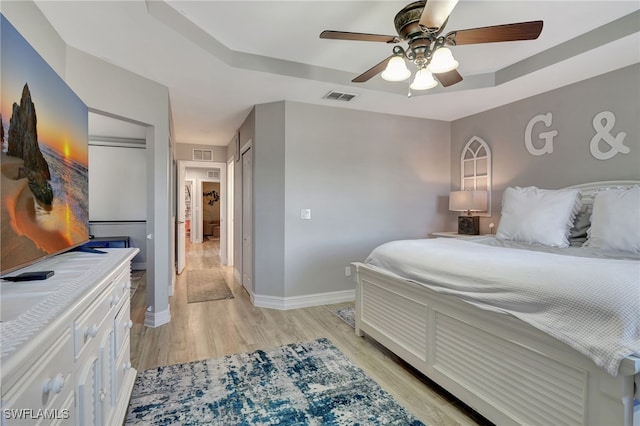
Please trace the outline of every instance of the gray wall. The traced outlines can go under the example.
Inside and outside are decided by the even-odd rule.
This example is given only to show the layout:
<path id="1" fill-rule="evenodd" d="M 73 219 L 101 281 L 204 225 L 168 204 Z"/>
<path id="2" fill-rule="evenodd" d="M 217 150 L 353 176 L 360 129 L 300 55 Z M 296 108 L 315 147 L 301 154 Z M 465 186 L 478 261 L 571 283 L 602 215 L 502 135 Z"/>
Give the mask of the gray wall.
<path id="1" fill-rule="evenodd" d="M 175 152 L 175 160 L 182 160 L 193 161 L 193 149 L 199 149 L 212 150 L 213 157 L 212 160 L 214 162 L 221 162 L 226 163 L 227 159 L 227 147 L 196 144 L 176 143 Z"/>
<path id="2" fill-rule="evenodd" d="M 254 244 L 254 264 L 253 279 L 254 293 L 260 295 L 284 296 L 285 288 L 285 170 L 288 166 L 285 156 L 285 145 L 289 143 L 285 138 L 285 128 L 287 121 L 285 114 L 285 101 L 267 104 L 257 105 L 255 109 L 255 135 L 253 147 L 253 170 L 254 230 L 253 234 Z"/>
<path id="3" fill-rule="evenodd" d="M 352 277 L 345 277 L 345 268 L 352 261 L 362 261 L 377 244 L 394 239 L 427 237 L 430 232 L 443 229 L 448 219 L 446 201 L 450 185 L 450 123 L 289 102 L 257 105 L 245 124 L 249 129 L 254 124 L 253 144 L 254 148 L 254 291 L 256 295 L 287 297 L 353 289 Z M 311 208 L 312 220 L 301 220 L 299 211 L 304 208 Z M 241 223 L 237 212 L 236 223 Z M 240 258 L 237 250 L 236 265 Z"/>
<path id="4" fill-rule="evenodd" d="M 488 232 L 488 224 L 492 221 L 497 224 L 500 217 L 502 193 L 507 186 L 537 186 L 542 188 L 555 189 L 586 182 L 627 179 L 640 179 L 640 65 L 636 64 L 622 69 L 452 122 L 451 133 L 451 187 L 454 191 L 460 188 L 460 157 L 462 149 L 471 137 L 478 136 L 485 140 L 493 151 L 493 218 L 481 218 L 481 232 Z M 621 132 L 627 132 L 623 143 L 630 148 L 630 153 L 617 155 L 610 160 L 597 160 L 590 154 L 589 146 L 592 138 L 596 133 L 592 123 L 594 116 L 603 111 L 612 111 L 615 115 L 615 126 L 610 132 L 615 135 Z M 552 113 L 552 125 L 547 129 L 543 123 L 536 124 L 533 133 L 535 146 L 540 147 L 543 143 L 535 141 L 536 135 L 543 131 L 558 130 L 558 135 L 553 139 L 554 152 L 538 156 L 531 155 L 525 147 L 525 130 L 528 123 L 535 115 Z M 606 150 L 607 146 L 603 144 L 601 149 Z"/>

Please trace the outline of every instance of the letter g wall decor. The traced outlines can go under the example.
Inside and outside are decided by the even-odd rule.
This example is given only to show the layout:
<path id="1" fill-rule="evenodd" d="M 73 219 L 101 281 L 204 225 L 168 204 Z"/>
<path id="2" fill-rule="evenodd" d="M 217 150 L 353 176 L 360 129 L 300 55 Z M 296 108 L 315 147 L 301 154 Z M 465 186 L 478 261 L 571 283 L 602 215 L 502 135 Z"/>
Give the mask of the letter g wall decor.
<path id="1" fill-rule="evenodd" d="M 626 132 L 619 132 L 615 135 L 611 133 L 615 125 L 615 115 L 609 111 L 602 111 L 593 118 L 592 123 L 595 134 L 591 139 L 589 145 L 589 149 L 592 156 L 599 160 L 607 160 L 615 157 L 618 153 L 623 154 L 629 154 L 630 148 L 623 143 L 626 136 Z M 524 136 L 526 149 L 531 155 L 540 156 L 553 153 L 554 147 L 553 145 L 554 139 L 558 134 L 558 130 L 549 130 L 538 133 L 538 138 L 544 142 L 542 146 L 535 146 L 533 140 L 533 135 L 534 127 L 539 123 L 543 123 L 546 128 L 551 128 L 553 116 L 551 112 L 534 116 L 528 123 L 526 127 Z"/>
<path id="2" fill-rule="evenodd" d="M 548 129 L 552 123 L 552 113 L 550 112 L 543 115 L 538 115 L 532 118 L 526 126 L 525 135 L 525 145 L 530 154 L 536 156 L 540 156 L 546 153 L 553 153 L 553 138 L 559 134 L 557 130 L 548 131 L 539 133 L 539 138 L 545 141 L 544 145 L 540 148 L 536 148 L 533 143 L 532 138 L 533 127 L 539 122 L 542 122 Z"/>

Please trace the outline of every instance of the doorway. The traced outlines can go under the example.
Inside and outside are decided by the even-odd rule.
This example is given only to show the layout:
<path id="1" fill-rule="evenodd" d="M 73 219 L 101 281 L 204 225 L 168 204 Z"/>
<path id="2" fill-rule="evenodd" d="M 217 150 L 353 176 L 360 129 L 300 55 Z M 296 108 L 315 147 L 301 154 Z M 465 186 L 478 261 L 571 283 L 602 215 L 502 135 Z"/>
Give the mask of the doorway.
<path id="1" fill-rule="evenodd" d="M 191 243 L 202 243 L 205 230 L 205 218 L 203 212 L 203 202 L 207 203 L 204 196 L 199 195 L 203 193 L 203 182 L 217 182 L 219 186 L 217 194 L 218 201 L 213 204 L 218 204 L 219 218 L 218 232 L 220 244 L 220 256 L 224 265 L 227 255 L 227 244 L 226 219 L 227 215 L 226 206 L 226 163 L 195 161 L 188 161 L 180 160 L 177 165 L 178 185 L 177 209 L 176 232 L 178 237 L 176 247 L 176 273 L 181 274 L 185 268 L 186 260 L 186 242 L 187 219 L 186 214 L 187 182 L 191 181 L 191 203 L 189 225 Z"/>
<path id="2" fill-rule="evenodd" d="M 220 207 L 220 203 L 221 183 L 218 181 L 206 181 L 202 180 L 202 209 L 203 225 L 202 229 L 203 239 L 220 239 L 220 227 L 221 223 L 220 218 L 221 214 Z"/>

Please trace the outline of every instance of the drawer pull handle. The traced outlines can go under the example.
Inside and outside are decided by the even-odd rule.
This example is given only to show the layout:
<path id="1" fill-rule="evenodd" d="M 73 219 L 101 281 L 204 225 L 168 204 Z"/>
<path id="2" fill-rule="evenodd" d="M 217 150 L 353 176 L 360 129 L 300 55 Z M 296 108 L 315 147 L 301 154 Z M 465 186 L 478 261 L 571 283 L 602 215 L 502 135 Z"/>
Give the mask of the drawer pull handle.
<path id="1" fill-rule="evenodd" d="M 111 306 L 115 306 L 118 302 L 118 297 L 114 295 L 114 296 L 111 297 L 111 301 L 110 302 Z"/>
<path id="2" fill-rule="evenodd" d="M 131 329 L 133 325 L 133 324 L 132 320 L 131 320 L 124 322 L 124 328 L 127 329 Z"/>
<path id="3" fill-rule="evenodd" d="M 96 337 L 96 336 L 98 333 L 98 327 L 95 323 L 93 326 L 89 327 L 87 327 L 84 334 L 85 334 L 85 339 L 87 338 L 91 338 Z"/>
<path id="4" fill-rule="evenodd" d="M 130 369 L 132 365 L 131 362 L 127 362 L 123 364 L 123 369 L 126 370 Z"/>
<path id="5" fill-rule="evenodd" d="M 57 374 L 53 379 L 49 379 L 45 384 L 43 390 L 44 393 L 48 393 L 53 392 L 55 395 L 61 392 L 65 384 L 65 380 L 62 374 Z"/>
<path id="6" fill-rule="evenodd" d="M 106 396 L 106 393 L 103 388 L 102 390 L 101 388 L 100 393 L 100 400 L 101 402 L 104 401 Z"/>
<path id="7" fill-rule="evenodd" d="M 124 283 L 122 288 L 124 289 L 122 290 L 130 290 L 131 288 L 131 284 L 129 283 Z"/>

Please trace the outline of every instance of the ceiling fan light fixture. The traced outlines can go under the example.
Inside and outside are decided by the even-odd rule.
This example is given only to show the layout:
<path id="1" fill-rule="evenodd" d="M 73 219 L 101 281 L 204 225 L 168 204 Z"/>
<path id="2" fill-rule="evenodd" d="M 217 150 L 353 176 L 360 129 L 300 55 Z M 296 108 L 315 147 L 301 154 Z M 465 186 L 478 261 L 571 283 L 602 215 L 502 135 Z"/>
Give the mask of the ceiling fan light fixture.
<path id="1" fill-rule="evenodd" d="M 411 76 L 411 71 L 407 67 L 403 57 L 399 56 L 395 56 L 390 59 L 385 69 L 381 75 L 384 80 L 395 82 L 403 81 L 407 79 Z"/>
<path id="2" fill-rule="evenodd" d="M 435 74 L 444 73 L 457 69 L 459 63 L 454 59 L 451 51 L 446 47 L 440 47 L 434 52 L 430 63 L 428 66 L 429 71 Z"/>
<path id="3" fill-rule="evenodd" d="M 425 90 L 430 89 L 434 87 L 438 84 L 434 78 L 431 72 L 425 68 L 423 68 L 418 70 L 415 76 L 414 80 L 410 86 L 411 90 Z"/>

